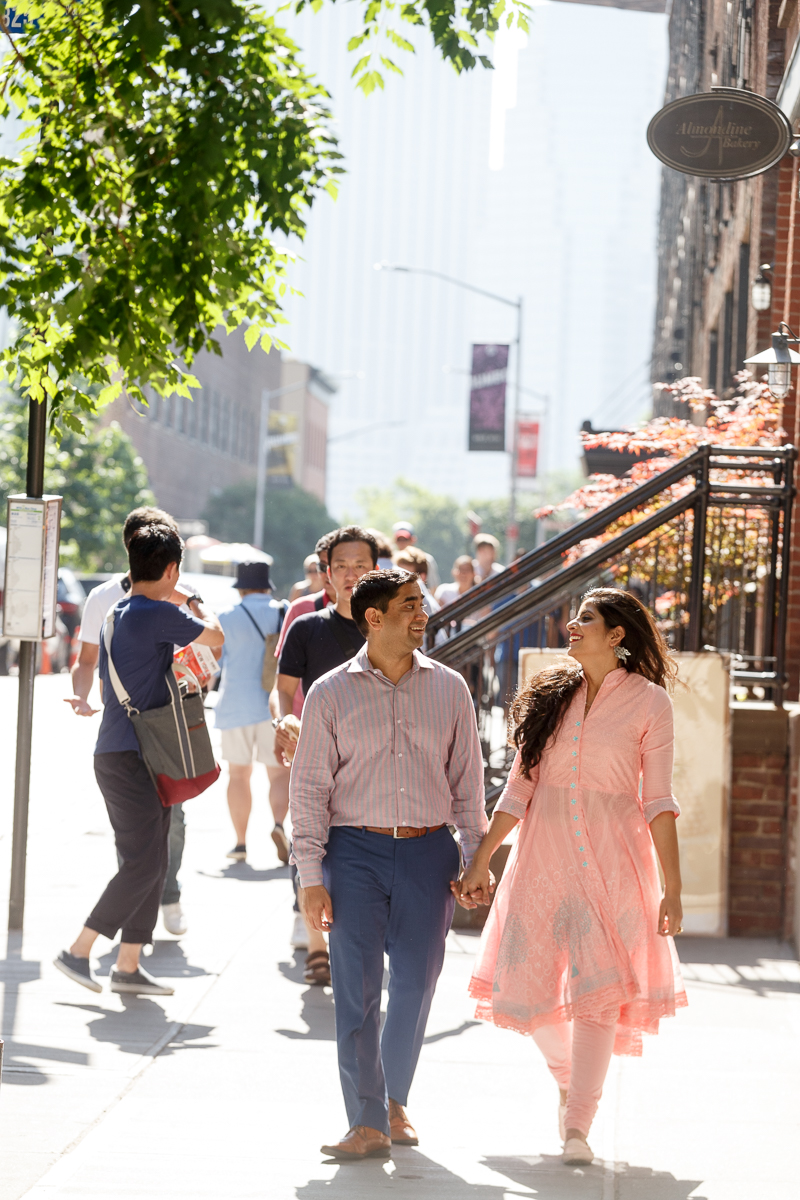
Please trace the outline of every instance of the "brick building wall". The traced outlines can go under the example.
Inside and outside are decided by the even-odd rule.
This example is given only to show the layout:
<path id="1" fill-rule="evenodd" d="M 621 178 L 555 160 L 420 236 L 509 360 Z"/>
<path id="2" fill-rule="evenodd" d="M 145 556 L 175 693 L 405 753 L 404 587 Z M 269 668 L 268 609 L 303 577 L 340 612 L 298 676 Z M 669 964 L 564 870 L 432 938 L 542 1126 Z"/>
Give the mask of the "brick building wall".
<path id="1" fill-rule="evenodd" d="M 728 914 L 729 933 L 734 936 L 764 936 L 790 939 L 797 936 L 795 881 L 795 862 L 797 830 L 797 743 L 800 732 L 800 704 L 777 710 L 768 705 L 746 704 L 734 706 L 732 714 L 732 781 L 731 788 Z"/>

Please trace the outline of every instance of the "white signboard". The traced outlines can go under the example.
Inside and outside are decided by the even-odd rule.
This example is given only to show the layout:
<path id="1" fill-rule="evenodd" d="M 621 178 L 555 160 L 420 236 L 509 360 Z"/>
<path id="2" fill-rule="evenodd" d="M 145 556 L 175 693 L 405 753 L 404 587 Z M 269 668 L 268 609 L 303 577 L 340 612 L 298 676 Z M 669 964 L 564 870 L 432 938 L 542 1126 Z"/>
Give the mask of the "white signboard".
<path id="1" fill-rule="evenodd" d="M 3 636 L 29 640 L 38 640 L 52 636 L 55 630 L 60 530 L 61 496 L 45 496 L 39 499 L 11 495 L 8 499 L 7 543 L 4 590 L 3 619 Z"/>

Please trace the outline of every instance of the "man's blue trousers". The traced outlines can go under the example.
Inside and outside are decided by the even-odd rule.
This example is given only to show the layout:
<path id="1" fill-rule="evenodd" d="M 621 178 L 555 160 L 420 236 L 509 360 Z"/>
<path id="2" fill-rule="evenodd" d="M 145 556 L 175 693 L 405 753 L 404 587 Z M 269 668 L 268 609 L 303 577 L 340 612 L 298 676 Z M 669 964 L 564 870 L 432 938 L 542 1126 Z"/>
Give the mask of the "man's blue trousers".
<path id="1" fill-rule="evenodd" d="M 399 839 L 353 827 L 331 827 L 323 867 L 324 882 L 332 899 L 333 923 L 329 938 L 340 1075 L 349 1125 L 364 1125 L 389 1133 L 388 1097 L 405 1106 L 418 1060 L 435 987 L 443 965 L 445 941 L 451 922 L 455 903 L 449 885 L 459 874 L 458 846 L 446 827 L 419 838 Z M 388 1006 L 382 1036 L 380 1028 L 384 951 L 389 957 Z"/>

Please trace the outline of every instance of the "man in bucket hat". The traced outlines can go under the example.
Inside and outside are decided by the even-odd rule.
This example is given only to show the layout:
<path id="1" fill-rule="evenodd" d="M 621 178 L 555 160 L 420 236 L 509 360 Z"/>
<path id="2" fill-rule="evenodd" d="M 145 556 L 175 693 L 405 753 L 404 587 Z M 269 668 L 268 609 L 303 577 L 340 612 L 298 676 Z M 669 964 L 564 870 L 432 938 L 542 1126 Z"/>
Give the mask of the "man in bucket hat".
<path id="1" fill-rule="evenodd" d="M 266 654 L 273 665 L 275 648 L 286 606 L 272 598 L 269 565 L 266 561 L 247 561 L 239 564 L 234 584 L 242 601 L 219 615 L 225 636 L 219 697 L 215 710 L 215 725 L 221 732 L 221 756 L 229 766 L 228 804 L 237 842 L 227 857 L 235 861 L 244 861 L 247 857 L 246 834 L 252 805 L 251 778 L 254 761 L 265 765 L 269 783 L 269 796 L 274 822 L 272 837 L 281 863 L 288 863 L 289 848 L 283 825 L 288 808 L 289 768 L 279 764 L 274 753 L 275 733 L 271 719 L 268 693 L 263 687 L 262 671 Z"/>

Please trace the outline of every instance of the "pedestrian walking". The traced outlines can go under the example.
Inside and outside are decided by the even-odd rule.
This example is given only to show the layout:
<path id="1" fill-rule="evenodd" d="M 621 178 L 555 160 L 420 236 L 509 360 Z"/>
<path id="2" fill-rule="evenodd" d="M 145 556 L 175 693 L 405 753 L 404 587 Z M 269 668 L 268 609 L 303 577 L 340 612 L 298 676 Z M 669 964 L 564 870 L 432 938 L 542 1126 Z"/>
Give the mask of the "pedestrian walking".
<path id="1" fill-rule="evenodd" d="M 660 1020 L 687 1004 L 672 936 L 682 931 L 681 880 L 675 821 L 680 809 L 672 793 L 673 713 L 668 691 L 676 668 L 649 612 L 635 596 L 611 587 L 589 591 L 569 626 L 569 661 L 534 674 L 514 704 L 516 757 L 507 784 L 478 852 L 455 890 L 466 907 L 489 903 L 494 884 L 488 867 L 492 853 L 519 823 L 519 831 L 486 924 L 469 992 L 478 1000 L 477 1015 L 502 1027 L 532 1035 L 560 1089 L 559 1122 L 565 1164 L 585 1164 L 593 1161 L 588 1137 L 612 1054 L 641 1054 L 642 1033 L 657 1034 Z M 666 883 L 662 894 L 656 862 L 657 853 Z"/>
<path id="2" fill-rule="evenodd" d="M 378 546 L 378 558 L 376 566 L 377 569 L 391 569 L 393 565 L 393 549 L 390 541 L 386 535 L 380 530 L 369 526 L 367 530 L 375 539 Z"/>
<path id="3" fill-rule="evenodd" d="M 71 672 L 73 695 L 65 700 L 78 716 L 94 716 L 100 710 L 92 709 L 89 699 L 98 662 L 101 631 L 107 614 L 131 589 L 130 572 L 116 574 L 91 590 L 84 605 L 78 640 L 78 654 Z M 181 901 L 181 886 L 178 878 L 184 853 L 186 832 L 183 804 L 179 803 L 170 807 L 169 864 L 161 901 L 162 920 L 167 931 L 176 937 L 187 933 L 188 923 Z M 131 538 L 136 531 L 151 524 L 165 525 L 178 533 L 178 526 L 172 517 L 162 509 L 144 505 L 131 511 L 125 519 L 122 536 L 126 552 Z"/>
<path id="4" fill-rule="evenodd" d="M 327 545 L 328 578 L 335 595 L 335 605 L 313 611 L 298 618 L 287 633 L 280 655 L 272 707 L 277 710 L 274 720 L 278 751 L 290 760 L 295 751 L 300 723 L 297 713 L 297 695 L 301 688 L 304 696 L 317 679 L 330 670 L 348 661 L 364 643 L 364 637 L 351 616 L 350 599 L 353 588 L 362 576 L 375 568 L 378 560 L 378 544 L 369 532 L 358 526 L 347 526 L 333 532 Z M 306 982 L 323 986 L 330 984 L 330 966 L 327 945 L 321 930 L 309 926 L 300 909 L 296 893 L 295 898 L 296 914 L 291 944 L 296 948 L 307 948 L 307 954 L 304 975 Z M 297 889 L 296 869 L 293 864 L 293 886 Z"/>
<path id="5" fill-rule="evenodd" d="M 234 588 L 239 591 L 240 602 L 218 616 L 226 638 L 221 661 L 219 696 L 214 712 L 215 727 L 221 731 L 221 757 L 228 763 L 229 777 L 227 800 L 236 840 L 234 847 L 226 856 L 233 861 L 245 861 L 247 857 L 246 835 L 252 807 L 251 779 L 254 762 L 265 765 L 268 780 L 269 800 L 273 818 L 272 840 L 282 863 L 289 864 L 289 843 L 283 826 L 288 809 L 289 768 L 276 760 L 275 735 L 269 704 L 269 692 L 264 685 L 265 664 L 275 679 L 275 648 L 285 612 L 285 605 L 272 599 L 269 566 L 265 561 L 246 561 L 238 565 Z"/>
<path id="6" fill-rule="evenodd" d="M 427 586 L 428 562 L 427 555 L 416 547 L 410 544 L 404 550 L 395 552 L 392 565 L 416 574 L 423 597 L 423 606 L 429 618 L 439 612 L 441 607 Z"/>
<path id="7" fill-rule="evenodd" d="M 291 586 L 289 597 L 290 602 L 302 597 L 316 594 L 322 589 L 323 579 L 318 555 L 314 553 L 305 557 L 303 565 L 304 578 Z"/>
<path id="8" fill-rule="evenodd" d="M 60 953 L 54 965 L 73 980 L 96 992 L 103 990 L 91 967 L 90 952 L 99 933 L 111 939 L 122 931 L 116 966 L 111 970 L 111 992 L 169 996 L 174 989 L 155 980 L 139 965 L 142 946 L 151 942 L 168 865 L 169 809 L 162 806 L 154 782 L 141 756 L 134 728 L 111 683 L 105 646 L 101 645 L 99 663 L 104 710 L 95 751 L 95 773 L 114 832 L 120 865 L 70 949 Z M 141 713 L 168 705 L 170 696 L 166 676 L 173 662 L 174 648 L 195 642 L 213 648 L 222 646 L 225 637 L 217 618 L 206 610 L 200 597 L 177 588 L 183 545 L 178 532 L 171 526 L 153 523 L 135 531 L 128 543 L 131 589 L 114 607 L 113 661 L 133 709 Z"/>
<path id="9" fill-rule="evenodd" d="M 473 706 L 465 683 L 459 674 L 420 653 L 427 619 L 415 575 L 395 569 L 364 575 L 352 592 L 351 611 L 367 642 L 351 660 L 317 680 L 308 695 L 290 783 L 293 853 L 300 876 L 302 909 L 314 930 L 329 930 L 339 1069 L 349 1128 L 342 1140 L 322 1147 L 322 1152 L 344 1161 L 391 1154 L 391 1143 L 417 1145 L 418 1137 L 405 1111 L 455 906 L 451 888 L 459 873 L 459 849 L 447 825 L 458 828 L 464 860 L 468 865 L 486 827 L 483 794 L 483 765 Z M 389 998 L 383 1034 L 379 1027 L 385 951 L 389 958 Z"/>
<path id="10" fill-rule="evenodd" d="M 397 521 L 392 528 L 392 534 L 397 552 L 401 552 L 410 546 L 416 546 L 417 538 L 415 529 L 412 523 L 407 521 Z M 438 565 L 433 555 L 425 552 L 428 563 L 428 585 L 433 592 L 441 583 Z"/>
<path id="11" fill-rule="evenodd" d="M 440 584 L 435 593 L 435 597 L 441 608 L 456 601 L 476 584 L 475 570 L 472 558 L 468 555 L 461 555 L 455 559 L 451 573 L 454 582 Z"/>
<path id="12" fill-rule="evenodd" d="M 497 538 L 490 534 L 478 533 L 472 541 L 475 548 L 475 556 L 474 563 L 476 583 L 480 583 L 491 576 L 501 572 L 505 569 L 496 559 L 500 552 L 500 544 Z"/>

